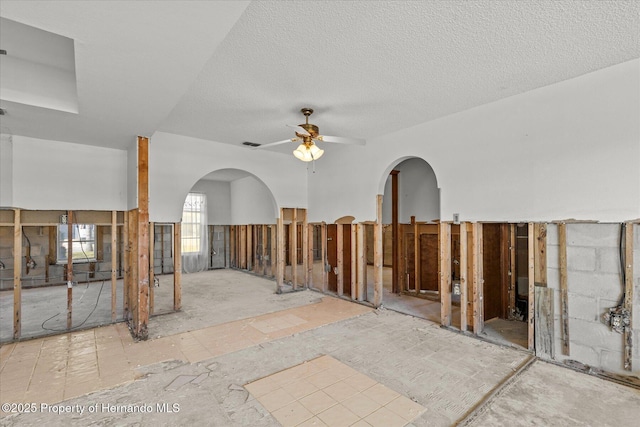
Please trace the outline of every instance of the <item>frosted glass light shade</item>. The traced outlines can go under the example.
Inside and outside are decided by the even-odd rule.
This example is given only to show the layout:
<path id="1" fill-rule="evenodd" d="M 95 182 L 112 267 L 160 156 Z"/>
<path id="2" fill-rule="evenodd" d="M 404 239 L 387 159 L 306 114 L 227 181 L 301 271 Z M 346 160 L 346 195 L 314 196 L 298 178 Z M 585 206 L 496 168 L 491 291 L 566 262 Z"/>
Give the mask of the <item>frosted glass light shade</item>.
<path id="1" fill-rule="evenodd" d="M 324 150 L 320 149 L 315 145 L 307 146 L 304 144 L 300 144 L 297 149 L 293 151 L 294 156 L 300 160 L 306 162 L 308 162 L 319 159 L 324 153 Z"/>

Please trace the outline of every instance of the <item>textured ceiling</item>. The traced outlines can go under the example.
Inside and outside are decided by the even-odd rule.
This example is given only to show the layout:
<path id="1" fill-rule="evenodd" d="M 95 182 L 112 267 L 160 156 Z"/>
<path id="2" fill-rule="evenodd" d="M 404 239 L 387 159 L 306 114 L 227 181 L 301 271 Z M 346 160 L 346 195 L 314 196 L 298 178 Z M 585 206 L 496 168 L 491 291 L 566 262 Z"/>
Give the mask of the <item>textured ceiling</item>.
<path id="1" fill-rule="evenodd" d="M 316 110 L 311 119 L 325 135 L 370 138 L 640 57 L 640 3 L 635 1 L 296 1 L 212 2 L 15 2 L 4 0 L 0 4 L 1 16 L 75 39 L 80 113 L 77 118 L 46 110 L 22 107 L 1 101 L 10 114 L 2 120 L 16 134 L 123 148 L 138 134 L 149 135 L 158 130 L 238 145 L 245 141 L 267 143 L 293 137 L 293 131 L 284 125 L 304 122 L 298 109 L 309 106 Z M 281 146 L 274 150 L 291 150 Z"/>

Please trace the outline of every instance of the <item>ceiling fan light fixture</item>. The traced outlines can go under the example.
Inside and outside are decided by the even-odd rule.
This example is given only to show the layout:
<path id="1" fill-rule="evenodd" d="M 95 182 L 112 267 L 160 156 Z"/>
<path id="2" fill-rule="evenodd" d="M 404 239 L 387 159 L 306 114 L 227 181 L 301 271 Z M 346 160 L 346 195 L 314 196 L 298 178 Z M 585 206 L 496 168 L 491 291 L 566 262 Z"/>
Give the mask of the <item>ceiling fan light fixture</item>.
<path id="1" fill-rule="evenodd" d="M 300 144 L 297 148 L 297 149 L 293 151 L 294 156 L 300 160 L 304 162 L 309 162 L 313 160 L 314 160 L 314 158 L 309 148 L 304 144 Z"/>
<path id="2" fill-rule="evenodd" d="M 314 160 L 316 160 L 320 158 L 324 153 L 324 150 L 321 149 L 314 144 L 309 147 L 309 150 Z"/>

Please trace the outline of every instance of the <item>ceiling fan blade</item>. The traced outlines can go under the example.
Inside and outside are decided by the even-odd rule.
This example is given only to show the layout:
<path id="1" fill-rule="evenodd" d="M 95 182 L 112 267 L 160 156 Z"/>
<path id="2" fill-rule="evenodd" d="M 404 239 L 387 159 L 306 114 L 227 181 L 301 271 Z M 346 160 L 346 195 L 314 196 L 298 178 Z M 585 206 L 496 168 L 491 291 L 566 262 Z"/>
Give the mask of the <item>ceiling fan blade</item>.
<path id="1" fill-rule="evenodd" d="M 364 139 L 358 138 L 337 137 L 335 136 L 322 135 L 315 139 L 317 139 L 321 141 L 333 143 L 337 143 L 357 145 L 365 145 L 366 141 Z"/>
<path id="2" fill-rule="evenodd" d="M 294 128 L 296 132 L 302 135 L 309 136 L 310 134 L 305 129 L 298 125 L 286 125 L 289 127 Z"/>
<path id="3" fill-rule="evenodd" d="M 294 142 L 300 139 L 296 137 L 297 138 L 292 138 L 284 140 L 271 143 L 265 144 L 255 147 L 252 148 L 255 149 L 259 149 L 267 147 L 269 147 L 286 143 L 290 142 Z"/>

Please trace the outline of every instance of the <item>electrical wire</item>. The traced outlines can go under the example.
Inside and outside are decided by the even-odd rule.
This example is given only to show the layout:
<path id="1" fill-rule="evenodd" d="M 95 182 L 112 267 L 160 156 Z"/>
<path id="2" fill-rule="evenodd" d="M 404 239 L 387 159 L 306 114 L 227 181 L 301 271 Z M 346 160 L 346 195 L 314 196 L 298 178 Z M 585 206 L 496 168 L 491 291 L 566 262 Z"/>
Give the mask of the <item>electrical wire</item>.
<path id="1" fill-rule="evenodd" d="M 93 308 L 87 317 L 78 325 L 68 329 L 58 329 L 46 328 L 45 325 L 48 322 L 63 313 L 60 312 L 42 322 L 41 327 L 44 330 L 54 332 L 66 332 L 75 330 L 83 326 L 87 321 L 93 314 L 97 308 L 99 303 L 100 297 L 102 293 L 105 282 L 104 278 L 103 280 L 95 304 Z M 89 287 L 89 283 L 87 283 L 87 287 L 85 291 L 81 297 L 78 301 L 79 302 L 81 301 Z"/>
<path id="2" fill-rule="evenodd" d="M 617 306 L 623 306 L 626 296 L 626 286 L 625 288 L 626 280 L 626 271 L 625 267 L 626 263 L 625 250 L 625 242 L 624 238 L 626 225 L 623 223 L 620 224 L 619 249 L 619 256 L 621 273 L 622 289 L 622 294 Z"/>

